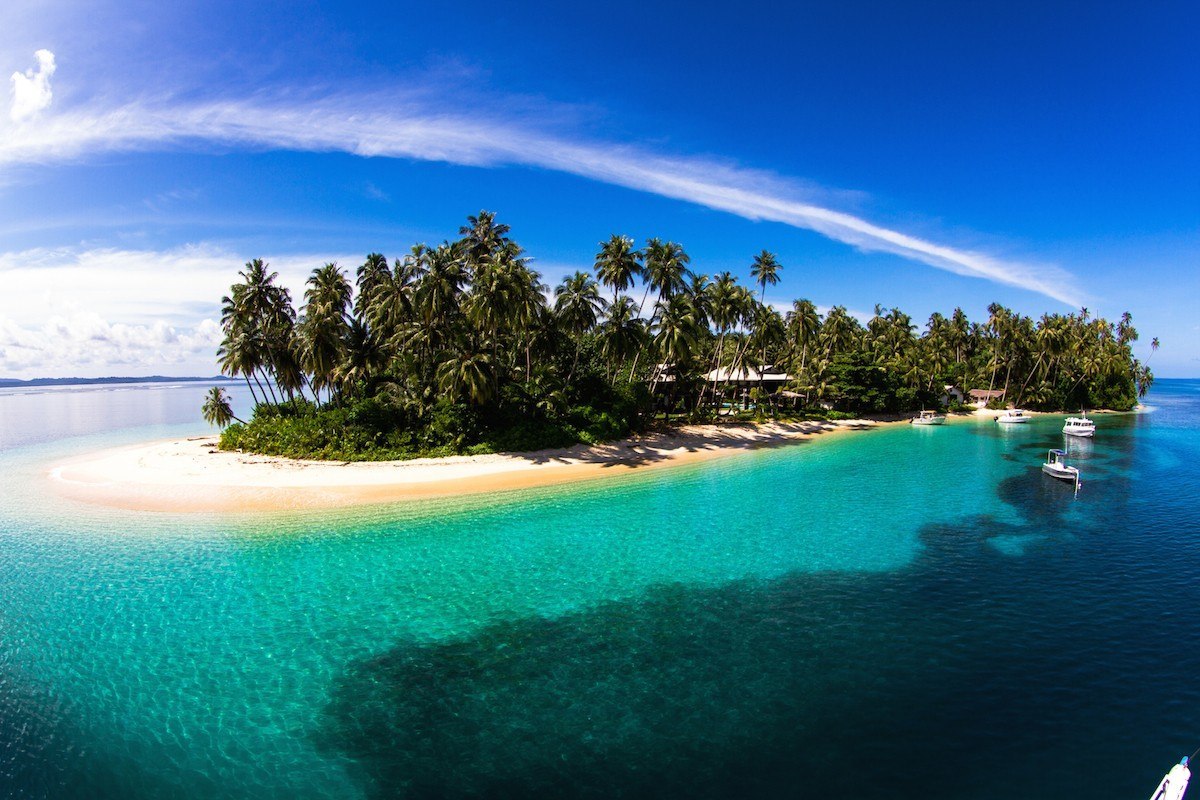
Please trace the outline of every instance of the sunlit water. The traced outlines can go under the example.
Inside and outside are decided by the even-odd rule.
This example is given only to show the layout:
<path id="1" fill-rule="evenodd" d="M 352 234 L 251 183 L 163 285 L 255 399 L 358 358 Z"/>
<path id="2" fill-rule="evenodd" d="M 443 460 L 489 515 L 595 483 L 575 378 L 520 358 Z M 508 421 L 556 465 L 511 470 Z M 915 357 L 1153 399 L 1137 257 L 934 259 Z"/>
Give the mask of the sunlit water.
<path id="1" fill-rule="evenodd" d="M 44 473 L 57 460 L 101 447 L 205 431 L 196 420 L 204 386 L 0 391 L 0 795 L 41 797 L 582 796 L 1044 798 L 1146 796 L 1171 763 L 1200 745 L 1200 382 L 1161 381 L 1145 414 L 1099 417 L 1096 440 L 1068 444 L 1085 477 L 1079 495 L 1038 471 L 1047 447 L 1062 446 L 1061 417 L 1005 429 L 989 421 L 829 435 L 812 442 L 574 487 L 295 516 L 214 517 L 117 512 L 68 503 L 50 494 Z"/>

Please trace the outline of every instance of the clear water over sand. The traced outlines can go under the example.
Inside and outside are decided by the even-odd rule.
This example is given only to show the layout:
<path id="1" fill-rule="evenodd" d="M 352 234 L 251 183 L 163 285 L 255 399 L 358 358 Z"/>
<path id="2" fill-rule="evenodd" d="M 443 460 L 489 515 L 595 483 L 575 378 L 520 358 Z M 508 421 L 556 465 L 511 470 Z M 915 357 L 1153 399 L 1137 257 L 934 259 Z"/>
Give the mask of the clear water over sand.
<path id="1" fill-rule="evenodd" d="M 463 796 L 826 796 L 854 786 L 855 797 L 1121 797 L 1148 793 L 1168 766 L 1200 743 L 1200 383 L 1163 381 L 1149 400 L 1153 413 L 1099 418 L 1096 441 L 1069 443 L 1085 482 L 1079 497 L 1037 470 L 1047 447 L 1062 446 L 1060 417 L 1006 429 L 988 421 L 854 433 L 616 480 L 503 495 L 300 515 L 222 517 L 128 513 L 73 505 L 48 493 L 43 471 L 66 454 L 194 431 L 203 386 L 0 394 L 0 705 L 0 786 L 18 796 L 154 797 Z"/>

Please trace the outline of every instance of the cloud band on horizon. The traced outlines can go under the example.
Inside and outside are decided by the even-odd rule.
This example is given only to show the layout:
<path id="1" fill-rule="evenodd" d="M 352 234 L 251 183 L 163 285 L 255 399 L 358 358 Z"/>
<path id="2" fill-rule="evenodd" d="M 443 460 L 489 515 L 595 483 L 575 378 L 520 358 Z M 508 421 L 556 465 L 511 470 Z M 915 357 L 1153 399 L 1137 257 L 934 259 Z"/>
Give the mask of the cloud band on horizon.
<path id="1" fill-rule="evenodd" d="M 663 156 L 635 146 L 567 140 L 497 117 L 469 117 L 431 112 L 420 102 L 345 94 L 290 107 L 276 100 L 244 100 L 186 104 L 133 102 L 107 109 L 87 109 L 38 115 L 7 125 L 0 140 L 0 166 L 73 160 L 94 152 L 148 150 L 204 144 L 312 152 L 342 152 L 365 157 L 403 158 L 480 167 L 519 166 L 546 169 L 695 204 L 754 220 L 771 221 L 814 232 L 865 251 L 888 253 L 950 272 L 1036 292 L 1073 307 L 1083 299 L 1072 275 L 1055 266 L 1028 264 L 941 244 L 884 227 L 861 218 L 806 201 L 804 188 L 770 173 L 697 157 Z M 361 109 L 390 107 L 391 113 L 362 113 Z"/>

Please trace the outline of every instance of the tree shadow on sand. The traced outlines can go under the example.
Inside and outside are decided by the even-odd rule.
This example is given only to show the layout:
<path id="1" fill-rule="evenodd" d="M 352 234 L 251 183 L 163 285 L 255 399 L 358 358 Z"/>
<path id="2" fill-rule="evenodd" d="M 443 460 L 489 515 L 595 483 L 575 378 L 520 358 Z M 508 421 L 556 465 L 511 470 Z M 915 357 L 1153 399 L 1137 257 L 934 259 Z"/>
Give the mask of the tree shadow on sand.
<path id="1" fill-rule="evenodd" d="M 864 430 L 876 427 L 869 423 L 844 423 L 837 425 L 819 421 L 797 423 L 779 423 L 787 435 L 759 438 L 752 437 L 759 427 L 751 423 L 725 423 L 702 433 L 683 430 L 662 434 L 650 434 L 636 439 L 591 446 L 578 446 L 562 450 L 551 450 L 526 453 L 508 453 L 511 457 L 529 461 L 535 464 L 595 463 L 605 467 L 637 467 L 673 460 L 680 450 L 689 453 L 762 450 L 793 446 L 809 442 L 813 437 L 837 430 Z"/>

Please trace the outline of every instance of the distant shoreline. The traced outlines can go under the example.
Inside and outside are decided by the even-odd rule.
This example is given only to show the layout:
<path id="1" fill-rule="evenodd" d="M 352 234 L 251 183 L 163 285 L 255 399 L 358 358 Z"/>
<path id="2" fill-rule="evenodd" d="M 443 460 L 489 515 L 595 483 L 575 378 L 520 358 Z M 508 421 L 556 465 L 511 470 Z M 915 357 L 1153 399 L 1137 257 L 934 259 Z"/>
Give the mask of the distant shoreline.
<path id="1" fill-rule="evenodd" d="M 236 380 L 225 376 L 199 377 L 173 377 L 156 375 L 143 377 L 62 378 L 38 378 L 24 380 L 20 379 L 0 378 L 0 388 L 14 388 L 56 386 L 74 386 L 157 383 L 232 383 Z"/>
<path id="2" fill-rule="evenodd" d="M 829 433 L 841 433 L 908 423 L 908 418 L 892 421 L 864 419 L 827 422 L 708 425 L 695 425 L 590 447 L 581 445 L 557 450 L 382 462 L 318 462 L 217 450 L 215 436 L 159 441 L 85 455 L 49 469 L 47 474 L 56 491 L 69 498 L 90 504 L 129 510 L 180 513 L 236 513 L 330 509 L 362 505 L 517 490 L 609 477 L 701 461 L 756 449 L 791 444 Z"/>

